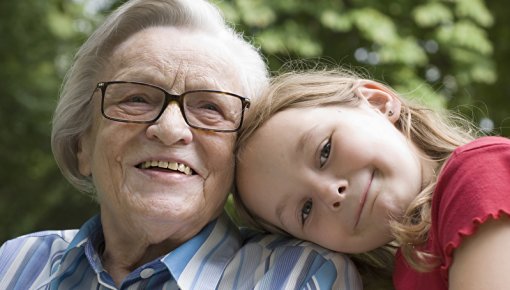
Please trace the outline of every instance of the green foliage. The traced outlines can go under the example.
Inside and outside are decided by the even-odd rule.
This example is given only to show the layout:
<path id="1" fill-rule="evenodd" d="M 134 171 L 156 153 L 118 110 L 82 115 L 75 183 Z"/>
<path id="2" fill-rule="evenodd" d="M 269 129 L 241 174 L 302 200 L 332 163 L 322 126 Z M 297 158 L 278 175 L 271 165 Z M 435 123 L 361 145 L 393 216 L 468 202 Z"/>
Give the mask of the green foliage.
<path id="1" fill-rule="evenodd" d="M 484 0 L 457 0 L 457 5 L 455 9 L 456 15 L 462 18 L 469 18 L 474 20 L 478 24 L 483 27 L 489 27 L 494 23 L 493 17 L 491 13 L 485 5 Z"/>
<path id="2" fill-rule="evenodd" d="M 350 20 L 350 15 L 346 14 L 339 13 L 338 11 L 332 10 L 325 10 L 320 13 L 319 19 L 322 24 L 327 28 L 333 31 L 342 32 L 346 32 L 352 29 L 353 24 L 351 18 Z"/>
<path id="3" fill-rule="evenodd" d="M 41 229 L 71 227 L 77 227 L 95 207 L 91 201 L 73 190 L 62 177 L 52 157 L 50 146 L 50 122 L 63 74 L 57 63 L 71 57 L 78 43 L 85 36 L 73 29 L 73 19 L 80 19 L 82 12 L 68 1 L 51 1 L 26 0 L 22 1 L 0 1 L 0 32 L 2 39 L 0 46 L 0 92 L 1 98 L 0 119 L 4 125 L 1 129 L 0 140 L 1 148 L 0 155 L 3 165 L 0 175 L 0 211 L 2 215 L 1 224 L 0 241 L 25 233 Z"/>
<path id="4" fill-rule="evenodd" d="M 252 27 L 256 27 L 263 28 L 269 26 L 277 17 L 274 12 L 270 7 L 264 5 L 260 5 L 262 1 L 244 0 L 239 0 L 238 4 L 240 8 L 240 16 L 246 23 L 248 25 Z"/>
<path id="5" fill-rule="evenodd" d="M 494 22 L 493 17 L 483 0 L 466 0 L 446 1 L 432 0 L 415 2 L 409 1 L 377 1 L 373 0 L 341 1 L 320 0 L 316 1 L 292 0 L 271 1 L 267 0 L 224 0 L 215 2 L 226 12 L 226 16 L 234 22 L 238 30 L 248 32 L 268 57 L 270 67 L 277 72 L 283 64 L 294 59 L 318 59 L 367 72 L 374 78 L 385 82 L 411 98 L 418 98 L 434 106 L 442 107 L 455 105 L 453 99 L 466 100 L 472 96 L 475 87 L 482 84 L 494 84 L 497 80 L 496 68 L 493 58 L 493 41 L 488 38 L 488 30 Z"/>
<path id="6" fill-rule="evenodd" d="M 351 12 L 352 18 L 356 28 L 357 28 L 365 40 L 377 45 L 385 45 L 397 42 L 399 38 L 396 26 L 390 17 L 373 8 L 358 8 L 360 9 L 355 9 Z"/>
<path id="7" fill-rule="evenodd" d="M 301 27 L 292 21 L 287 21 L 278 27 L 264 29 L 258 36 L 257 40 L 260 44 L 263 50 L 269 54 L 276 54 L 283 53 L 288 50 L 296 53 L 304 57 L 312 57 L 322 53 L 322 48 L 313 36 L 302 31 Z"/>
<path id="8" fill-rule="evenodd" d="M 438 2 L 429 2 L 417 7 L 413 10 L 413 14 L 414 20 L 418 26 L 425 28 L 431 27 L 435 27 L 439 25 L 446 24 L 450 23 L 454 21 L 454 17 L 452 12 L 445 4 Z"/>
<path id="9" fill-rule="evenodd" d="M 437 37 L 440 43 L 446 45 L 476 52 L 481 56 L 488 56 L 492 54 L 492 45 L 488 38 L 485 30 L 469 20 L 463 20 L 451 25 L 443 26 L 440 27 L 437 32 Z M 469 60 L 477 59 L 475 55 Z"/>
<path id="10" fill-rule="evenodd" d="M 485 27 L 488 27 L 487 32 L 489 41 L 493 43 L 493 56 L 490 62 L 483 58 L 473 58 L 473 62 L 476 62 L 475 69 L 467 70 L 467 73 L 477 78 L 489 78 L 489 81 L 483 82 L 477 85 L 469 86 L 469 93 L 451 98 L 450 103 L 451 106 L 459 107 L 462 112 L 477 119 L 487 118 L 493 121 L 495 130 L 494 133 L 506 136 L 510 136 L 510 105 L 509 101 L 510 91 L 510 74 L 509 70 L 510 58 L 508 51 L 510 51 L 510 19 L 508 16 L 508 4 L 504 1 L 486 1 L 487 7 L 480 7 L 481 1 L 462 0 L 463 5 L 473 5 L 472 9 L 467 9 L 470 13 L 470 18 L 475 19 Z M 463 56 L 463 63 L 469 61 L 469 56 Z M 496 24 L 491 26 L 492 22 Z"/>

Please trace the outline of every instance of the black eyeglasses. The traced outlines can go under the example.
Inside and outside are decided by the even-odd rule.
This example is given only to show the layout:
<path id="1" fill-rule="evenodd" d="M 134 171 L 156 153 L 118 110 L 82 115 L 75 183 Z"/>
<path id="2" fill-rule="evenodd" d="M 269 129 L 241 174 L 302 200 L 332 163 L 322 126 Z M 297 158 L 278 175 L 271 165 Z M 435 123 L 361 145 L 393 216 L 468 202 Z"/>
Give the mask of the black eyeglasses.
<path id="1" fill-rule="evenodd" d="M 244 110 L 249 107 L 250 103 L 249 99 L 232 93 L 213 90 L 198 90 L 188 91 L 178 95 L 171 94 L 158 86 L 139 82 L 117 81 L 99 82 L 96 89 L 100 89 L 102 94 L 101 111 L 104 117 L 114 121 L 130 123 L 153 123 L 161 116 L 170 102 L 174 100 L 178 103 L 185 121 L 190 127 L 219 132 L 235 132 L 241 127 L 244 115 Z"/>

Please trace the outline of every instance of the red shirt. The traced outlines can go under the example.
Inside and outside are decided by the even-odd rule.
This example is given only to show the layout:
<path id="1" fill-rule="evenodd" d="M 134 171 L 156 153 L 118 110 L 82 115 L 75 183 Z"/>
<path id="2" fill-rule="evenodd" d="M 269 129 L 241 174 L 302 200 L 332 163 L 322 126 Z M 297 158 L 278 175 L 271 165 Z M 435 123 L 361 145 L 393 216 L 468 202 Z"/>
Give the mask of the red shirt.
<path id="1" fill-rule="evenodd" d="M 439 257 L 441 262 L 439 267 L 432 272 L 422 273 L 415 271 L 407 264 L 400 251 L 397 251 L 395 268 L 393 279 L 396 290 L 420 290 L 448 289 L 448 272 L 453 260 L 453 251 L 459 247 L 464 238 L 474 234 L 478 225 L 483 223 L 490 218 L 497 219 L 503 214 L 510 215 L 510 139 L 498 137 L 483 137 L 456 149 L 451 156 L 439 176 L 432 200 L 432 222 L 425 250 Z"/>

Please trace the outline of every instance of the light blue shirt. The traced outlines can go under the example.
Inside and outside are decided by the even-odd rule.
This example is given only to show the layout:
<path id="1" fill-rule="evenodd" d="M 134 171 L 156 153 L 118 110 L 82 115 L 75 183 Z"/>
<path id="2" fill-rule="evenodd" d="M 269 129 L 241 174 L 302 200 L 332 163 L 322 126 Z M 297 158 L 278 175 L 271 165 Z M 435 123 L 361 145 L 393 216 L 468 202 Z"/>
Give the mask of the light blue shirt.
<path id="1" fill-rule="evenodd" d="M 103 267 L 98 253 L 104 244 L 100 219 L 97 215 L 85 223 L 80 230 L 48 231 L 30 234 L 6 242 L 0 249 L 0 289 L 162 289 L 315 289 L 346 289 L 353 290 L 362 289 L 360 278 L 353 264 L 346 256 L 326 250 L 310 243 L 275 235 L 254 235 L 245 238 L 244 244 L 239 229 L 224 215 L 209 224 L 194 237 L 170 253 L 140 267 L 129 274 L 118 288 Z"/>

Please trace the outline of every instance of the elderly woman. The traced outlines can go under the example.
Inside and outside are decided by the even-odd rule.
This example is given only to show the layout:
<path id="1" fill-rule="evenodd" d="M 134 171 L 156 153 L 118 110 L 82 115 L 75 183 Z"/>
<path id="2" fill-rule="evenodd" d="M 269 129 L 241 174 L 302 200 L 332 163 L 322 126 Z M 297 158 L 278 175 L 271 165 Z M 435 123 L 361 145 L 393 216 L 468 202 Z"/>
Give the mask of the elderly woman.
<path id="1" fill-rule="evenodd" d="M 216 8 L 204 0 L 134 0 L 127 2 L 110 15 L 78 51 L 74 64 L 67 75 L 53 121 L 52 144 L 55 157 L 64 175 L 76 188 L 94 195 L 100 206 L 100 214 L 87 221 L 79 230 L 51 231 L 31 234 L 6 242 L 0 249 L 0 287 L 10 289 L 205 289 L 269 289 L 313 287 L 356 289 L 359 285 L 358 273 L 347 258 L 312 245 L 275 236 L 254 235 L 245 240 L 222 210 L 232 184 L 234 163 L 233 148 L 236 135 L 251 97 L 255 97 L 267 84 L 267 69 L 258 52 L 227 26 Z"/>

